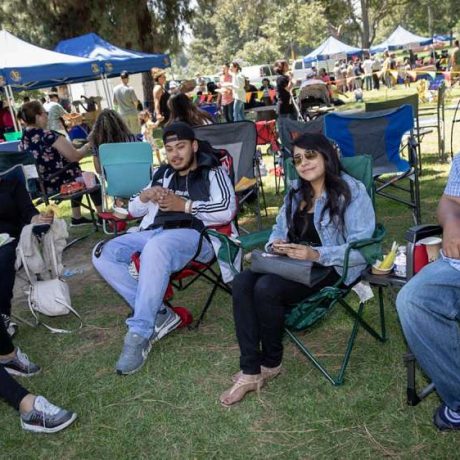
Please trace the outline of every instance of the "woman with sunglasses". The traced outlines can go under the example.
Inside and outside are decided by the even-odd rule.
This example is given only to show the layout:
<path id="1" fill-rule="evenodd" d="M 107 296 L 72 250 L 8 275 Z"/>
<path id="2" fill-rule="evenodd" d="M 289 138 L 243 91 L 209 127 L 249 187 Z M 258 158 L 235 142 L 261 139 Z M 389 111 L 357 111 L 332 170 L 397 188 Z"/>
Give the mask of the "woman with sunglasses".
<path id="1" fill-rule="evenodd" d="M 342 170 L 338 154 L 327 138 L 319 134 L 305 134 L 296 139 L 293 144 L 293 161 L 299 178 L 297 185 L 287 193 L 266 247 L 266 251 L 285 255 L 293 259 L 314 261 L 331 269 L 322 281 L 311 287 L 271 274 L 262 274 L 246 270 L 236 276 L 233 282 L 233 305 L 236 333 L 240 349 L 240 371 L 232 377 L 234 384 L 220 396 L 220 403 L 227 407 L 239 402 L 248 392 L 257 391 L 268 381 L 280 374 L 283 350 L 282 340 L 284 328 L 284 317 L 290 306 L 306 298 L 326 286 L 332 285 L 338 281 L 343 271 L 342 265 L 346 248 L 350 242 L 371 237 L 375 227 L 375 216 L 371 200 L 363 184 L 349 176 Z M 350 253 L 349 268 L 344 284 L 349 285 L 358 278 L 366 263 L 360 252 L 353 249 Z"/>

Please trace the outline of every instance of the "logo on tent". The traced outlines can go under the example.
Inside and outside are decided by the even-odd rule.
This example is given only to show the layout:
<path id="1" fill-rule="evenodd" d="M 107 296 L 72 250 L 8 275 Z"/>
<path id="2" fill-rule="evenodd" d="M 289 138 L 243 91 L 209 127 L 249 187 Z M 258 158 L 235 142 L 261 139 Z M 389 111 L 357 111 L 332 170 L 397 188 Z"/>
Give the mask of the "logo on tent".
<path id="1" fill-rule="evenodd" d="M 10 73 L 10 77 L 13 81 L 18 82 L 21 80 L 21 76 L 20 72 L 16 70 L 12 70 Z"/>
<path id="2" fill-rule="evenodd" d="M 100 69 L 98 64 L 97 63 L 93 63 L 91 66 L 91 69 L 94 74 L 95 72 L 95 74 L 100 72 Z"/>
<path id="3" fill-rule="evenodd" d="M 112 63 L 108 62 L 107 61 L 104 65 L 105 69 L 105 72 L 108 73 L 112 73 L 113 71 L 113 67 Z"/>

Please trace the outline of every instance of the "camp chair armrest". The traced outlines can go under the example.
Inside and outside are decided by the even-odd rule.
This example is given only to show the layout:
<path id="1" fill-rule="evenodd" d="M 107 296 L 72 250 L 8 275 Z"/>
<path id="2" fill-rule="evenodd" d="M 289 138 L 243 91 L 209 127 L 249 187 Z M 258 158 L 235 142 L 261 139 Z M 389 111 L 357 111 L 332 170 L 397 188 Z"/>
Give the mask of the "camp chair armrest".
<path id="1" fill-rule="evenodd" d="M 436 236 L 442 234 L 442 227 L 438 225 L 434 224 L 422 224 L 424 225 L 419 225 L 411 227 L 406 231 L 405 236 L 406 241 L 411 243 L 415 243 L 421 239 L 431 236 Z"/>

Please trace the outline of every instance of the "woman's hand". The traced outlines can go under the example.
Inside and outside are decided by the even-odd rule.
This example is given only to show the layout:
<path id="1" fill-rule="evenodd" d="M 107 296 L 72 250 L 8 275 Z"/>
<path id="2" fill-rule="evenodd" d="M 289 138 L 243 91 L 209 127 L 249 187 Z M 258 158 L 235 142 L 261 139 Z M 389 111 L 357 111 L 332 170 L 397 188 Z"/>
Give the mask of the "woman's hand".
<path id="1" fill-rule="evenodd" d="M 41 224 L 45 224 L 50 225 L 53 223 L 54 219 L 54 213 L 41 213 L 32 217 L 31 222 L 33 224 L 39 225 Z"/>
<path id="2" fill-rule="evenodd" d="M 299 244 L 288 243 L 277 246 L 277 252 L 285 255 L 291 258 L 300 260 L 304 260 L 317 261 L 319 258 L 319 253 L 310 246 Z"/>

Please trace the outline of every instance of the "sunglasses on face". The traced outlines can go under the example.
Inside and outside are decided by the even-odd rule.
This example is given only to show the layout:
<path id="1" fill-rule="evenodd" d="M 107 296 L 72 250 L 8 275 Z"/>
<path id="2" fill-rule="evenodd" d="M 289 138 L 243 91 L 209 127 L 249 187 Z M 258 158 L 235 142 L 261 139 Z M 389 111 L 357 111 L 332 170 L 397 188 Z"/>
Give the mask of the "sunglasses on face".
<path id="1" fill-rule="evenodd" d="M 319 154 L 319 152 L 312 150 L 308 150 L 299 154 L 298 153 L 293 156 L 293 162 L 295 166 L 300 166 L 303 160 L 303 159 L 308 160 L 313 160 L 317 158 Z"/>

